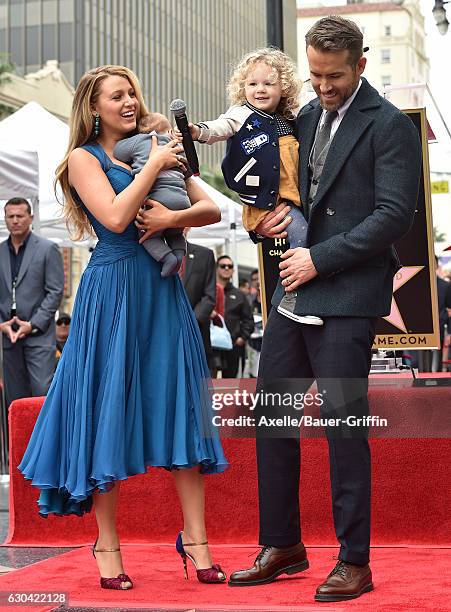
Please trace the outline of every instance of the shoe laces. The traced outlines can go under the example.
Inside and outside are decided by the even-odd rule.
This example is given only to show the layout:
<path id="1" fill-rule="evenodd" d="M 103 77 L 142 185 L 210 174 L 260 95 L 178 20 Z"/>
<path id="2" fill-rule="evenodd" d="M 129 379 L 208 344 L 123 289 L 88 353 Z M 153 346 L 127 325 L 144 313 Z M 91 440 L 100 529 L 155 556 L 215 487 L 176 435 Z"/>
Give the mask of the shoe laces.
<path id="1" fill-rule="evenodd" d="M 332 571 L 330 575 L 331 576 L 338 574 L 343 578 L 346 578 L 347 574 L 347 566 L 345 562 L 335 557 L 333 558 L 338 560 L 338 561 L 336 565 Z"/>
<path id="2" fill-rule="evenodd" d="M 270 548 L 273 548 L 270 546 L 264 546 L 259 552 L 255 560 L 255 563 L 260 562 L 266 553 Z M 252 555 L 256 553 L 251 553 Z M 251 556 L 250 554 L 249 556 Z"/>

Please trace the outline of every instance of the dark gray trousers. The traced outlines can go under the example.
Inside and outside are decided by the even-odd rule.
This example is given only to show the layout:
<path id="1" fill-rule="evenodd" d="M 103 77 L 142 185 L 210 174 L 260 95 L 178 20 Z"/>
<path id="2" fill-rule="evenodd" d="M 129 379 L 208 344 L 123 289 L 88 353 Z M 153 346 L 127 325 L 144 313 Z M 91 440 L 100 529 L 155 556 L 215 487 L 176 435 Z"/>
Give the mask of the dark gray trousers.
<path id="1" fill-rule="evenodd" d="M 340 417 L 351 415 L 362 417 L 368 415 L 367 387 L 375 329 L 375 319 L 351 317 L 324 318 L 324 326 L 300 324 L 280 315 L 273 307 L 265 329 L 261 353 L 257 389 L 269 392 L 280 390 L 300 393 L 307 391 L 313 379 L 317 379 L 318 391 L 326 391 L 326 400 L 321 409 L 321 416 Z M 352 429 L 326 429 L 329 447 L 330 475 L 334 524 L 337 538 L 341 545 L 339 559 L 364 566 L 369 561 L 370 528 L 371 459 L 366 427 Z M 299 428 L 277 434 L 257 426 L 257 452 L 261 545 L 290 546 L 301 541 L 299 497 L 300 456 Z M 290 411 L 282 405 L 278 408 L 257 406 L 255 411 L 256 423 L 262 414 L 279 416 Z"/>
<path id="2" fill-rule="evenodd" d="M 55 347 L 51 345 L 43 346 L 28 346 L 19 340 L 15 345 L 3 348 L 5 389 L 6 405 L 8 406 L 16 399 L 25 397 L 40 396 L 46 395 L 52 380 L 55 369 L 56 360 L 55 353 Z"/>

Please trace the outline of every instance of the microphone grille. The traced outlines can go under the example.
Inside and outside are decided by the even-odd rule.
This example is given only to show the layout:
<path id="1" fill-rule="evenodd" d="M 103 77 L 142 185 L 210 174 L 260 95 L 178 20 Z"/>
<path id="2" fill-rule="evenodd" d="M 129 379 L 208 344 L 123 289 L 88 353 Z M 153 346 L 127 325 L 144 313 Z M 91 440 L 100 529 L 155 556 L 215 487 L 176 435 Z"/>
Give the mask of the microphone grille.
<path id="1" fill-rule="evenodd" d="M 170 106 L 170 110 L 175 116 L 179 116 L 184 114 L 186 110 L 186 104 L 183 100 L 179 99 L 175 99 L 171 102 Z"/>

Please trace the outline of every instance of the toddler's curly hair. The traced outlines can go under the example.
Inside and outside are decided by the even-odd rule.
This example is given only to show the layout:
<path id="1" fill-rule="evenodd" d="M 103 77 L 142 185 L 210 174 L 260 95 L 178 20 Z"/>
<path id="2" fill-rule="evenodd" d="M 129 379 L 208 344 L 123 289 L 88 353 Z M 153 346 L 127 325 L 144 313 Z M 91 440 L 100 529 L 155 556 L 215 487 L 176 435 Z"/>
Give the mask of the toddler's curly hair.
<path id="1" fill-rule="evenodd" d="M 261 62 L 266 64 L 273 70 L 281 84 L 282 94 L 277 111 L 285 117 L 289 119 L 293 118 L 295 112 L 299 107 L 299 97 L 301 86 L 301 82 L 297 75 L 297 69 L 296 65 L 290 57 L 279 49 L 271 47 L 266 47 L 248 53 L 234 66 L 227 88 L 229 99 L 232 105 L 237 104 L 243 104 L 246 102 L 245 91 L 245 81 L 249 72 L 257 63 Z"/>

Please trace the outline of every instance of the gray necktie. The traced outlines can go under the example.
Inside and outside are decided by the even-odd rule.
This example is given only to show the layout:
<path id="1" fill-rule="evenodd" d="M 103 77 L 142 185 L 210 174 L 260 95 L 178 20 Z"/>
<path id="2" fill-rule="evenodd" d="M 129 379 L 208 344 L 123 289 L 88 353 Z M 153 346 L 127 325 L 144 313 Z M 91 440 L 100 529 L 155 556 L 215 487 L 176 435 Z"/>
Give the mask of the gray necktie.
<path id="1" fill-rule="evenodd" d="M 334 120 L 338 115 L 338 111 L 326 111 L 323 123 L 317 134 L 314 144 L 313 157 L 313 163 L 316 164 L 318 158 L 328 143 L 330 139 L 331 131 L 331 125 Z"/>

